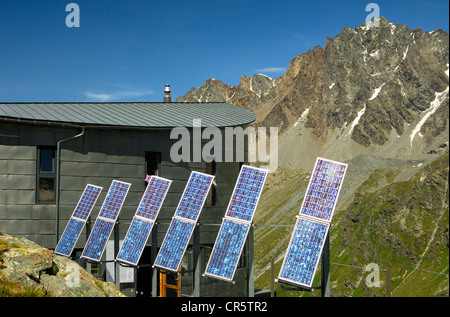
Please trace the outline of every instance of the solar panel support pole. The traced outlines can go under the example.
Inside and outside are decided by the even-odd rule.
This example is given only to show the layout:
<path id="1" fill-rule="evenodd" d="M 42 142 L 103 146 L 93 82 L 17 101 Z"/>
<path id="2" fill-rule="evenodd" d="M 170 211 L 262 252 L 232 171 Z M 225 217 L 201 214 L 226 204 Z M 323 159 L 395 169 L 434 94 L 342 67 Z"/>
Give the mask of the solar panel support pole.
<path id="1" fill-rule="evenodd" d="M 253 259 L 254 253 L 254 234 L 253 225 L 250 225 L 247 242 L 248 244 L 248 254 L 247 258 L 248 264 L 248 276 L 247 281 L 248 293 L 248 297 L 254 297 L 254 263 Z"/>
<path id="2" fill-rule="evenodd" d="M 151 236 L 151 263 L 154 263 L 157 255 L 157 246 L 158 226 L 158 222 L 155 222 L 152 229 Z M 157 297 L 158 288 L 158 284 L 157 279 L 158 279 L 157 268 L 153 267 L 152 266 L 151 273 L 151 283 L 152 297 Z"/>
<path id="3" fill-rule="evenodd" d="M 88 218 L 85 225 L 86 231 L 86 242 L 88 241 L 91 231 L 91 219 L 89 216 Z M 87 261 L 86 262 L 86 271 L 90 274 L 92 274 L 92 267 L 91 262 Z M 82 261 L 81 259 L 81 255 L 82 251 L 80 253 L 80 261 Z"/>
<path id="4" fill-rule="evenodd" d="M 386 271 L 386 297 L 391 297 L 391 275 L 390 268 L 388 268 L 384 271 Z"/>
<path id="5" fill-rule="evenodd" d="M 328 233 L 325 241 L 322 253 L 322 257 L 321 278 L 321 293 L 322 297 L 330 297 L 330 250 L 329 233 Z"/>
<path id="6" fill-rule="evenodd" d="M 115 225 L 114 228 L 114 255 L 117 255 L 119 251 L 120 246 L 119 243 L 119 219 L 118 217 Z M 120 267 L 118 262 L 114 260 L 114 276 L 115 284 L 116 288 L 120 291 Z"/>
<path id="7" fill-rule="evenodd" d="M 195 227 L 193 235 L 194 235 L 194 239 L 193 254 L 194 255 L 193 262 L 194 266 L 193 271 L 194 271 L 193 290 L 193 294 L 191 294 L 195 297 L 200 297 L 200 278 L 201 274 L 200 269 L 200 226 L 198 223 Z"/>

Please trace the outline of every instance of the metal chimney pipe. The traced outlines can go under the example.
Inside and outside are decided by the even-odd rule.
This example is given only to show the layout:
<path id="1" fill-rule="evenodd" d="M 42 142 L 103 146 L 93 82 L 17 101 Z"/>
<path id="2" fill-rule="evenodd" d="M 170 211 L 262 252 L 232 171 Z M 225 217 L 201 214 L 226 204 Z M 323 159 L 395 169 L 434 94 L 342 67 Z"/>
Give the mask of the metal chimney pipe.
<path id="1" fill-rule="evenodd" d="M 171 97 L 170 92 L 171 94 L 170 85 L 168 84 L 165 85 L 164 94 L 165 92 L 163 102 L 169 102 L 170 104 L 171 100 Z"/>

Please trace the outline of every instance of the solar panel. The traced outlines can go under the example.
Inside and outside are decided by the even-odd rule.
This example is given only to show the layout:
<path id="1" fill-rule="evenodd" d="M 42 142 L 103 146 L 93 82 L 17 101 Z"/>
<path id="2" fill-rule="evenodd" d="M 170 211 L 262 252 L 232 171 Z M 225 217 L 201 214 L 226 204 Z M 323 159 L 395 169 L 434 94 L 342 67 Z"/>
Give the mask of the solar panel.
<path id="1" fill-rule="evenodd" d="M 126 235 L 123 243 L 119 251 L 116 260 L 133 265 L 137 265 L 150 234 L 154 223 L 160 210 L 172 181 L 156 176 L 151 176 L 148 180 L 148 184 L 137 209 L 134 217 Z"/>
<path id="2" fill-rule="evenodd" d="M 116 259 L 119 261 L 133 265 L 137 265 L 151 231 L 154 223 L 149 221 L 134 217 L 130 226 L 127 233 L 123 243 L 120 249 Z"/>
<path id="3" fill-rule="evenodd" d="M 197 221 L 210 188 L 214 179 L 214 176 L 197 172 L 192 172 L 184 191 L 174 216 L 185 218 L 193 221 Z"/>
<path id="4" fill-rule="evenodd" d="M 316 162 L 297 220 L 282 266 L 278 279 L 283 282 L 305 287 L 311 287 L 313 280 L 333 215 L 348 165 L 346 164 L 322 158 L 317 158 Z"/>
<path id="5" fill-rule="evenodd" d="M 101 258 L 114 226 L 115 222 L 108 219 L 103 219 L 99 217 L 96 220 L 87 242 L 81 256 L 83 258 L 99 262 Z"/>
<path id="6" fill-rule="evenodd" d="M 83 193 L 73 213 L 72 217 L 75 217 L 79 219 L 86 220 L 89 216 L 103 188 L 98 186 L 87 184 Z"/>
<path id="7" fill-rule="evenodd" d="M 159 177 L 155 176 L 151 176 L 138 208 L 135 215 L 151 220 L 155 220 L 159 212 L 167 193 L 172 181 Z"/>
<path id="8" fill-rule="evenodd" d="M 183 193 L 174 216 L 164 239 L 154 264 L 155 267 L 177 272 L 185 251 L 187 247 L 192 234 L 210 188 L 215 176 L 193 171 L 191 174 Z"/>
<path id="9" fill-rule="evenodd" d="M 70 256 L 89 216 L 103 188 L 98 186 L 87 184 L 83 192 L 61 237 L 55 249 L 55 253 L 65 256 Z"/>
<path id="10" fill-rule="evenodd" d="M 331 221 L 335 208 L 347 167 L 346 164 L 328 160 L 322 158 L 318 158 L 304 199 L 300 213 L 302 215 L 313 217 L 327 221 Z"/>
<path id="11" fill-rule="evenodd" d="M 253 220 L 254 213 L 260 197 L 268 172 L 267 170 L 257 168 L 243 165 L 237 181 L 225 216 L 238 219 L 249 222 Z"/>
<path id="12" fill-rule="evenodd" d="M 115 180 L 113 180 L 104 202 L 100 211 L 99 216 L 113 220 L 116 220 L 124 201 L 126 197 L 131 184 Z"/>
<path id="13" fill-rule="evenodd" d="M 247 223 L 241 223 L 233 221 L 224 218 L 213 249 L 204 275 L 228 281 L 232 281 L 236 270 L 237 265 L 243 249 L 251 224 Z"/>
<path id="14" fill-rule="evenodd" d="M 195 223 L 182 220 L 174 217 L 172 220 L 161 247 L 154 264 L 154 266 L 164 269 L 177 272 L 194 229 Z"/>
<path id="15" fill-rule="evenodd" d="M 318 265 L 329 226 L 329 223 L 323 223 L 298 217 L 285 258 L 278 279 L 290 283 L 307 287 L 311 287 L 316 270 Z"/>
<path id="16" fill-rule="evenodd" d="M 269 171 L 249 166 L 243 164 L 238 178 L 224 218 L 211 254 L 205 273 L 206 276 L 213 277 L 227 281 L 232 281 L 244 246 L 265 181 Z"/>
<path id="17" fill-rule="evenodd" d="M 85 224 L 85 221 L 78 220 L 71 218 L 68 223 L 55 249 L 55 253 L 66 256 L 70 256 L 77 241 Z"/>
<path id="18" fill-rule="evenodd" d="M 108 240 L 124 202 L 131 184 L 115 180 L 113 180 L 104 201 L 100 211 L 81 256 L 83 258 L 95 261 L 100 261 Z"/>

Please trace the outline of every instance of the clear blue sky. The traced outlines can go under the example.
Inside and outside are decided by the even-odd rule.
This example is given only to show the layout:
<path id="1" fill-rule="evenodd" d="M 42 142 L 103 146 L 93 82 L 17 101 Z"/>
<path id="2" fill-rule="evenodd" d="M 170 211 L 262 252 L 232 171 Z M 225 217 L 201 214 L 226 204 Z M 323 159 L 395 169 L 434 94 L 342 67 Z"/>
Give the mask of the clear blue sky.
<path id="1" fill-rule="evenodd" d="M 0 0 L 0 102 L 81 101 L 162 101 L 164 84 L 171 83 L 173 100 L 212 77 L 231 85 L 238 85 L 241 75 L 251 76 L 255 73 L 263 73 L 274 78 L 282 75 L 292 59 L 317 45 L 324 46 L 326 37 L 335 37 L 345 26 L 354 27 L 364 24 L 367 15 L 366 4 L 376 2 L 380 9 L 380 15 L 395 23 L 405 24 L 412 29 L 419 27 L 426 31 L 442 29 L 448 32 L 449 20 L 449 0 L 398 0 L 368 1 L 346 0 L 327 1 L 255 0 L 192 1 L 96 0 Z M 66 23 L 66 5 L 72 2 L 78 4 L 80 11 L 80 27 L 67 28 Z"/>

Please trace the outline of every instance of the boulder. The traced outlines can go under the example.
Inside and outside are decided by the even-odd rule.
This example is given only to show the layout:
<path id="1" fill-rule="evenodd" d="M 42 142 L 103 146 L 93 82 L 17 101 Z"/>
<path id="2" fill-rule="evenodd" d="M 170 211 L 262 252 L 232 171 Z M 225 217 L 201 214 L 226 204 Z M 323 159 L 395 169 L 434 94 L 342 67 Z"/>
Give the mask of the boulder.
<path id="1" fill-rule="evenodd" d="M 31 290 L 31 292 L 24 294 L 40 294 L 40 296 L 63 297 L 126 297 L 122 293 L 118 291 L 114 284 L 101 281 L 95 278 L 75 262 L 66 257 L 54 254 L 51 250 L 42 247 L 33 242 L 22 237 L 16 237 L 0 233 L 0 294 L 7 296 L 16 296 L 4 289 L 8 287 L 21 290 Z M 24 296 L 22 291 L 18 296 Z"/>

